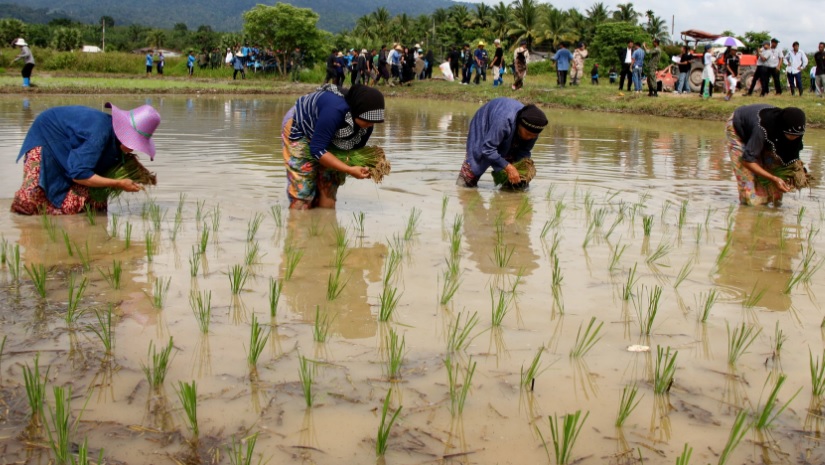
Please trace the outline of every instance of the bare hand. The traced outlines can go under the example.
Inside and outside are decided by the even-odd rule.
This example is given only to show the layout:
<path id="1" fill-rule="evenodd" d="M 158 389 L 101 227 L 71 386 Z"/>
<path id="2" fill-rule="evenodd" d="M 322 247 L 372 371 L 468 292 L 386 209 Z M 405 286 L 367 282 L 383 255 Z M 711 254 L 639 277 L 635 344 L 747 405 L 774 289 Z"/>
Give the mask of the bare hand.
<path id="1" fill-rule="evenodd" d="M 516 168 L 512 164 L 509 164 L 505 167 L 504 171 L 507 173 L 509 182 L 512 184 L 519 184 L 521 181 L 521 177 Z"/>
<path id="2" fill-rule="evenodd" d="M 778 189 L 782 192 L 789 192 L 791 189 L 784 180 L 778 177 L 775 177 L 773 181 L 773 182 L 777 189 Z"/>
<path id="3" fill-rule="evenodd" d="M 347 173 L 352 176 L 358 179 L 365 179 L 370 177 L 369 169 L 365 167 L 358 167 L 354 166 L 349 169 Z"/>
<path id="4" fill-rule="evenodd" d="M 128 192 L 137 192 L 143 190 L 143 186 L 134 181 L 127 179 L 123 179 L 119 181 L 118 186 L 121 189 Z"/>

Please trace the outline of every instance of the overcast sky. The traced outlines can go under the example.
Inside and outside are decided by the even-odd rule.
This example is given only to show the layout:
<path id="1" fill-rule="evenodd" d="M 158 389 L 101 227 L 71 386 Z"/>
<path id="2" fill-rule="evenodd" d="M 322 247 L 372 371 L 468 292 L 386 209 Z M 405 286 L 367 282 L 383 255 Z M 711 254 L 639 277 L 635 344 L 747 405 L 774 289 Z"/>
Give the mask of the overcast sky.
<path id="1" fill-rule="evenodd" d="M 798 41 L 802 50 L 810 53 L 816 50 L 818 43 L 825 40 L 825 3 L 821 0 L 787 0 L 778 2 L 771 0 L 737 0 L 715 1 L 701 0 L 697 1 L 681 0 L 637 0 L 632 2 L 636 10 L 643 13 L 649 9 L 654 11 L 656 15 L 666 20 L 668 29 L 671 33 L 671 21 L 675 18 L 675 34 L 672 38 L 678 41 L 680 37 L 679 32 L 690 29 L 697 29 L 718 34 L 725 30 L 730 30 L 740 36 L 748 31 L 769 31 L 772 36 L 778 38 L 783 48 L 790 48 L 793 41 Z M 574 7 L 583 13 L 597 0 L 555 0 L 551 2 L 556 8 L 567 9 Z M 602 1 L 612 12 L 618 2 Z M 497 0 L 482 0 L 489 5 L 498 4 Z M 467 0 L 478 4 L 481 0 Z"/>

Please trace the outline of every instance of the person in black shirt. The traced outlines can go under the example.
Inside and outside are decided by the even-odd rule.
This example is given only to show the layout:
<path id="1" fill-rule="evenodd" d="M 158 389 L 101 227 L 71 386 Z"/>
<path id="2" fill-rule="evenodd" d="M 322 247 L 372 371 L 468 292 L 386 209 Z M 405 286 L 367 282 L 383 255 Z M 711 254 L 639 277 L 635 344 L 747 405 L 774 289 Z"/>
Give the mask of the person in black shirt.
<path id="1" fill-rule="evenodd" d="M 491 64 L 493 71 L 493 88 L 503 84 L 503 75 L 502 71 L 504 68 L 503 55 L 503 51 L 500 39 L 495 39 L 494 43 L 496 48 L 494 56 Z"/>
<path id="2" fill-rule="evenodd" d="M 678 67 L 679 73 L 677 85 L 675 91 L 677 93 L 690 93 L 689 82 L 689 76 L 691 65 L 691 61 L 693 60 L 693 56 L 689 51 L 688 47 L 683 45 L 681 49 L 680 61 L 678 63 Z"/>
<path id="3" fill-rule="evenodd" d="M 825 42 L 820 42 L 818 46 L 818 52 L 814 54 L 814 60 L 816 65 L 815 76 L 816 93 L 821 99 L 825 94 Z"/>
<path id="4" fill-rule="evenodd" d="M 331 54 L 328 57 L 326 63 L 326 73 L 325 83 L 332 81 L 332 83 L 338 85 L 337 72 L 336 67 L 338 66 L 337 59 L 337 49 L 333 49 Z"/>
<path id="5" fill-rule="evenodd" d="M 631 62 L 634 44 L 633 41 L 628 41 L 627 48 L 618 50 L 618 56 L 621 67 L 619 83 L 619 91 L 624 87 L 625 78 L 627 78 L 627 91 L 630 91 L 632 79 L 631 66 Z"/>
<path id="6" fill-rule="evenodd" d="M 735 51 L 730 47 L 728 47 L 725 52 L 724 59 L 725 57 L 725 85 L 727 92 L 724 100 L 729 101 L 737 87 L 740 61 L 739 57 Z"/>
<path id="7" fill-rule="evenodd" d="M 453 75 L 456 80 L 460 78 L 459 72 L 460 66 L 460 53 L 454 45 L 450 47 L 450 51 L 447 57 L 450 64 L 450 68 Z"/>

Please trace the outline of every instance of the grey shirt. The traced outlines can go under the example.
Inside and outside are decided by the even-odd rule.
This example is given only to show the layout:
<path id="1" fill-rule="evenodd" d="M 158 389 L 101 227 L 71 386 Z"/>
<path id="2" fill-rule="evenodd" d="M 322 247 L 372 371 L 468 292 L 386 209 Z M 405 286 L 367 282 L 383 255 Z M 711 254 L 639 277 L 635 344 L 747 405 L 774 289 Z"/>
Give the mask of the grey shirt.
<path id="1" fill-rule="evenodd" d="M 21 53 L 13 60 L 16 61 L 22 58 L 26 64 L 30 64 L 34 65 L 35 61 L 31 52 L 28 46 L 21 47 Z"/>
<path id="2" fill-rule="evenodd" d="M 765 66 L 774 68 L 778 68 L 784 57 L 782 51 L 778 48 L 770 48 L 770 54 Z"/>

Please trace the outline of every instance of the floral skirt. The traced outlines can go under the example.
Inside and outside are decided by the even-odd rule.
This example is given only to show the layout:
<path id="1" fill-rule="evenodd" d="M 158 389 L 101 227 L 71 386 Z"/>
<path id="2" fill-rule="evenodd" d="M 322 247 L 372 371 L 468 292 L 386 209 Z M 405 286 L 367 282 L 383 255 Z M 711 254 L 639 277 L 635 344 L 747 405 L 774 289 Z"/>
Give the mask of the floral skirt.
<path id="1" fill-rule="evenodd" d="M 344 183 L 345 175 L 335 170 L 324 167 L 319 161 L 310 154 L 309 147 L 309 141 L 305 138 L 294 140 L 289 140 L 294 112 L 294 107 L 285 115 L 282 125 L 282 133 L 283 155 L 286 169 L 287 183 L 286 187 L 291 209 L 299 209 L 303 210 L 317 207 L 321 192 L 327 197 L 333 200 L 337 200 L 337 189 Z"/>
<path id="2" fill-rule="evenodd" d="M 733 116 L 726 121 L 726 131 L 728 151 L 733 167 L 734 174 L 736 178 L 740 202 L 744 205 L 762 205 L 773 203 L 777 206 L 781 203 L 783 194 L 772 184 L 764 185 L 759 182 L 756 175 L 742 164 L 742 157 L 745 145 L 739 136 L 735 131 L 733 123 Z"/>
<path id="3" fill-rule="evenodd" d="M 40 146 L 32 149 L 25 154 L 24 167 L 24 177 L 22 186 L 15 194 L 11 208 L 11 212 L 27 215 L 47 214 L 52 215 L 70 215 L 84 212 L 88 204 L 93 210 L 106 211 L 107 207 L 106 202 L 95 202 L 90 199 L 89 188 L 75 183 L 70 188 L 60 208 L 54 206 L 49 202 L 45 192 L 40 185 L 41 160 L 42 156 Z"/>

